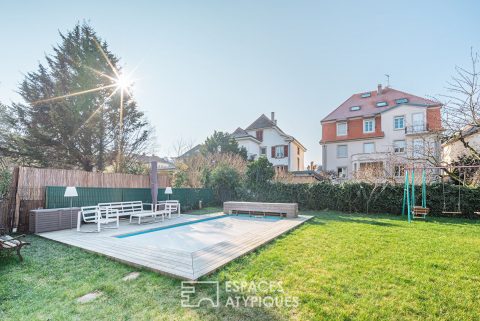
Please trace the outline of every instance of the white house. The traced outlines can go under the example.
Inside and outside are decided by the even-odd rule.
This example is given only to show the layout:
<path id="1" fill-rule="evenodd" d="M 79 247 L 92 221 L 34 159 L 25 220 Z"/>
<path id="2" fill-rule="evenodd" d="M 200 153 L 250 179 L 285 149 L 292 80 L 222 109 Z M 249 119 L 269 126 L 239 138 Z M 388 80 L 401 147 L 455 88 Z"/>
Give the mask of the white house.
<path id="1" fill-rule="evenodd" d="M 263 114 L 245 129 L 237 128 L 232 136 L 238 143 L 240 147 L 246 147 L 249 159 L 256 159 L 261 156 L 265 156 L 274 166 L 277 172 L 291 172 L 304 170 L 304 154 L 307 150 L 298 140 L 282 131 L 277 125 L 277 121 L 272 111 L 270 119 Z"/>
<path id="2" fill-rule="evenodd" d="M 439 103 L 388 87 L 383 89 L 379 84 L 377 91 L 370 91 L 354 94 L 321 121 L 322 129 L 322 137 L 320 143 L 322 147 L 323 166 L 325 170 L 335 172 L 339 178 L 351 178 L 352 174 L 365 168 L 374 167 L 379 171 L 386 171 L 397 177 L 403 176 L 405 164 L 418 163 L 425 163 L 427 154 L 436 156 L 440 154 L 439 134 L 442 130 L 440 111 L 442 107 Z"/>
<path id="3" fill-rule="evenodd" d="M 475 125 L 467 125 L 459 132 L 455 134 L 448 140 L 442 144 L 442 161 L 447 164 L 450 164 L 456 161 L 463 156 L 471 156 L 472 152 L 464 145 L 460 138 L 461 138 L 472 148 L 476 151 L 480 151 L 480 127 Z"/>

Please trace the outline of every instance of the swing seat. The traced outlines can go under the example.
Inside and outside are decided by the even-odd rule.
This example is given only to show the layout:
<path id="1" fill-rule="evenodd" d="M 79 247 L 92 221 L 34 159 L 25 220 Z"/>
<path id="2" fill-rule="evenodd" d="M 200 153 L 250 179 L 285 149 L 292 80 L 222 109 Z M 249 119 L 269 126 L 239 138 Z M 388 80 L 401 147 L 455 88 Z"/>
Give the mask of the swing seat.
<path id="1" fill-rule="evenodd" d="M 458 215 L 464 214 L 462 212 L 456 211 L 442 211 L 442 214 Z"/>
<path id="2" fill-rule="evenodd" d="M 414 218 L 418 218 L 425 219 L 428 214 L 429 214 L 430 210 L 430 208 L 426 208 L 419 206 L 414 206 L 412 212 Z"/>

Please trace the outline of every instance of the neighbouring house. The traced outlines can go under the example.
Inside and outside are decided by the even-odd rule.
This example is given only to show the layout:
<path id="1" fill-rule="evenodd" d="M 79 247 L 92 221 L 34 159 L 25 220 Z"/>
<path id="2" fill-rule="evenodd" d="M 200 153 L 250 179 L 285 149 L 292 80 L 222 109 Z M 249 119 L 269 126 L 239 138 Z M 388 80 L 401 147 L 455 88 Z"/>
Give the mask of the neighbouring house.
<path id="1" fill-rule="evenodd" d="M 181 155 L 176 158 L 178 160 L 182 160 L 198 154 L 201 152 L 201 148 L 202 146 L 201 144 L 197 144 L 197 145 L 187 151 Z"/>
<path id="2" fill-rule="evenodd" d="M 150 166 L 150 165 L 152 161 L 156 161 L 157 163 L 157 171 L 160 173 L 169 173 L 174 171 L 176 167 L 175 166 L 174 162 L 170 159 L 165 157 L 161 157 L 154 155 L 150 155 L 143 154 L 139 155 L 136 155 L 135 158 L 140 162 L 146 165 Z"/>
<path id="3" fill-rule="evenodd" d="M 261 156 L 265 156 L 273 165 L 277 173 L 300 171 L 304 171 L 304 156 L 306 149 L 299 141 L 292 136 L 285 133 L 278 127 L 274 111 L 269 118 L 263 114 L 245 129 L 239 127 L 232 133 L 232 137 L 237 141 L 240 147 L 246 147 L 248 158 L 252 160 L 256 159 Z"/>
<path id="4" fill-rule="evenodd" d="M 465 147 L 464 143 L 461 141 L 463 140 L 472 148 L 476 151 L 480 153 L 480 126 L 470 125 L 466 125 L 461 131 L 456 133 L 449 139 L 442 144 L 442 161 L 447 164 L 450 164 L 456 161 L 463 156 L 468 156 L 472 154 L 471 150 Z"/>
<path id="5" fill-rule="evenodd" d="M 440 134 L 442 130 L 441 113 L 442 105 L 437 102 L 407 93 L 389 87 L 383 88 L 379 84 L 377 90 L 354 94 L 329 114 L 321 121 L 322 129 L 322 137 L 320 143 L 322 150 L 322 165 L 324 170 L 336 172 L 336 177 L 348 179 L 365 169 L 371 169 L 375 172 L 389 173 L 393 177 L 400 177 L 404 175 L 405 164 L 425 163 L 429 157 L 440 158 Z"/>

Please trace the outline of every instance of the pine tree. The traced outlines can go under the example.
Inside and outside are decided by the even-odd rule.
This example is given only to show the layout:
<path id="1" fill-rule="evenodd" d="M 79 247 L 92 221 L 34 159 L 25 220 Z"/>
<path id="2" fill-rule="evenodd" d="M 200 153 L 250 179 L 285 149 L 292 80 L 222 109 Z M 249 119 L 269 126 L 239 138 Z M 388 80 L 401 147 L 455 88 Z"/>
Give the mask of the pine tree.
<path id="1" fill-rule="evenodd" d="M 140 112 L 134 99 L 128 94 L 123 94 L 123 126 L 120 125 L 120 92 L 115 82 L 117 75 L 115 71 L 121 72 L 118 58 L 109 51 L 107 43 L 102 41 L 87 23 L 76 25 L 73 29 L 65 34 L 60 33 L 61 43 L 53 48 L 54 54 L 46 56 L 46 64 L 39 64 L 37 71 L 28 73 L 19 88 L 19 92 L 25 102 L 15 103 L 9 107 L 5 118 L 12 129 L 7 135 L 5 146 L 0 147 L 4 153 L 15 158 L 23 163 L 39 167 L 78 168 L 88 171 L 105 169 L 107 165 L 115 165 L 116 171 L 122 171 L 132 155 L 142 150 L 148 139 L 150 132 L 144 114 Z M 121 162 L 114 163 L 119 153 Z"/>

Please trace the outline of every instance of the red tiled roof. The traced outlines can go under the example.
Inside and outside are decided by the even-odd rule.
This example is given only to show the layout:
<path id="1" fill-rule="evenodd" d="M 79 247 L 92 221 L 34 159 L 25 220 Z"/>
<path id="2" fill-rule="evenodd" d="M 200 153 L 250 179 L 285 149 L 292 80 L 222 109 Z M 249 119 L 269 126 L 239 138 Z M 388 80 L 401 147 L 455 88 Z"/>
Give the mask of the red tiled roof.
<path id="1" fill-rule="evenodd" d="M 326 121 L 339 120 L 355 117 L 360 117 L 377 114 L 399 105 L 394 100 L 405 98 L 409 99 L 407 104 L 423 106 L 436 106 L 441 105 L 437 102 L 410 94 L 388 87 L 382 89 L 382 93 L 378 96 L 377 91 L 364 92 L 353 95 L 332 112 L 323 119 L 322 122 Z M 388 105 L 384 107 L 377 107 L 376 103 L 384 101 L 388 102 Z M 356 111 L 352 111 L 349 109 L 353 106 L 361 106 L 360 110 Z M 372 96 L 363 99 L 361 96 L 369 92 Z"/>

